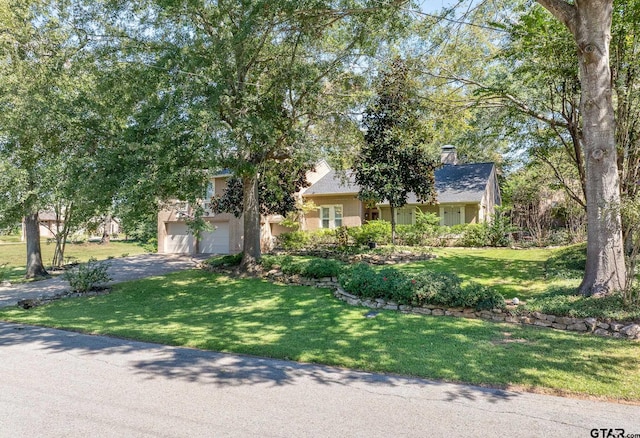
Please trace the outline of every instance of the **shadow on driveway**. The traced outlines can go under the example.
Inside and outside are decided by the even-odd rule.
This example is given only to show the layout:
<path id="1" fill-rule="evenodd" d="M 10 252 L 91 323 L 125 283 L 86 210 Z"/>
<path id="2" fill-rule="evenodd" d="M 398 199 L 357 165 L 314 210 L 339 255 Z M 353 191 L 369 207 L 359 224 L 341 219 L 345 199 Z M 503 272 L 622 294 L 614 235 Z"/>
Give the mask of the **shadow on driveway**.
<path id="1" fill-rule="evenodd" d="M 200 261 L 205 260 L 208 256 L 196 256 L 173 254 L 143 254 L 121 258 L 116 258 L 104 261 L 110 265 L 108 271 L 113 280 L 108 284 L 113 284 L 148 277 L 158 276 L 177 271 L 195 268 Z M 39 281 L 19 284 L 10 286 L 0 287 L 0 307 L 8 307 L 17 305 L 18 301 L 24 299 L 34 299 L 56 295 L 69 290 L 68 282 L 59 277 Z"/>

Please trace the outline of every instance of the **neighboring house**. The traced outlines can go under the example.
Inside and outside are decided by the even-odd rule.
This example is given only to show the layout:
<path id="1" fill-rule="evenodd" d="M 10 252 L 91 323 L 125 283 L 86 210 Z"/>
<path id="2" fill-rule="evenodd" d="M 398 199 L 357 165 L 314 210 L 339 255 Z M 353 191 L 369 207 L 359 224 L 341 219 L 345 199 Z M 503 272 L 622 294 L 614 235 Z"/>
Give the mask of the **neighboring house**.
<path id="1" fill-rule="evenodd" d="M 57 233 L 63 229 L 64 221 L 57 218 L 56 213 L 52 211 L 43 211 L 38 214 L 39 220 L 40 234 L 40 238 L 53 239 Z M 108 225 L 111 235 L 116 235 L 121 233 L 121 228 L 120 221 L 113 217 Z M 101 236 L 105 226 L 104 221 L 101 220 L 95 233 Z M 26 232 L 23 218 L 22 225 L 22 241 L 26 240 Z M 87 233 L 85 229 L 75 230 L 75 234 L 82 234 Z"/>
<path id="2" fill-rule="evenodd" d="M 442 154 L 443 166 L 435 171 L 437 202 L 434 206 L 417 202 L 415 195 L 410 195 L 406 207 L 396 209 L 397 224 L 415 224 L 415 207 L 425 212 L 432 212 L 440 217 L 442 226 L 469 223 L 481 223 L 489 219 L 501 201 L 495 165 L 491 163 L 457 164 L 455 148 L 445 145 Z M 390 220 L 391 216 L 389 204 L 368 205 L 357 198 L 359 189 L 351 172 L 341 173 L 334 171 L 324 160 L 306 177 L 311 185 L 298 194 L 303 200 L 315 204 L 317 208 L 307 213 L 302 220 L 302 230 L 330 229 L 344 226 L 349 227 L 362 225 L 366 221 L 379 219 Z M 191 233 L 185 221 L 194 211 L 187 204 L 179 204 L 168 210 L 161 211 L 158 218 L 158 250 L 162 253 L 239 253 L 242 249 L 243 224 L 241 220 L 229 214 L 214 214 L 207 212 L 204 217 L 214 228 L 210 231 L 204 231 L 198 240 Z M 262 239 L 267 248 L 272 237 L 288 230 L 279 224 L 281 216 L 262 217 Z M 208 197 L 213 194 L 222 195 L 230 174 L 222 174 L 213 177 Z"/>

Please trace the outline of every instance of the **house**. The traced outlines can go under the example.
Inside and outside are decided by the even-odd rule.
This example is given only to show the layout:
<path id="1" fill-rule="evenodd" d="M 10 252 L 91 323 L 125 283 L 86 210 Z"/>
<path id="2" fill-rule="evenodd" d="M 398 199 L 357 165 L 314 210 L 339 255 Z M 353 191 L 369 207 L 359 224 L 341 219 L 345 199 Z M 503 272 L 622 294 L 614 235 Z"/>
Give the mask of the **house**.
<path id="1" fill-rule="evenodd" d="M 445 146 L 442 150 L 442 166 L 435 171 L 437 204 L 430 205 L 418 202 L 415 195 L 410 195 L 406 207 L 396 209 L 396 223 L 401 224 L 414 224 L 416 208 L 437 214 L 440 218 L 441 224 L 449 226 L 467 223 L 480 223 L 489 220 L 496 206 L 502 204 L 496 170 L 494 163 L 458 164 L 454 146 Z M 369 220 L 391 220 L 391 210 L 388 203 L 369 205 L 357 199 L 359 189 L 351 172 L 341 173 L 334 170 L 323 159 L 307 177 L 310 185 L 299 193 L 301 199 L 318 207 L 304 215 L 302 222 L 302 230 L 330 229 L 344 226 L 349 227 L 358 226 Z M 230 214 L 214 214 L 207 211 L 204 218 L 211 224 L 211 230 L 203 232 L 197 240 L 193 235 L 184 220 L 193 214 L 193 208 L 183 202 L 160 212 L 158 218 L 158 251 L 162 253 L 208 253 L 233 254 L 242 251 L 243 221 Z M 281 216 L 262 217 L 262 239 L 267 245 L 272 237 L 288 230 L 280 225 Z M 223 194 L 229 173 L 214 176 L 207 197 Z"/>
<path id="2" fill-rule="evenodd" d="M 41 238 L 54 239 L 56 235 L 62 231 L 64 227 L 64 218 L 57 215 L 54 211 L 48 210 L 39 212 L 39 229 Z M 93 236 L 102 236 L 106 225 L 110 235 L 117 235 L 121 233 L 122 229 L 119 219 L 110 217 L 106 224 L 104 218 L 95 218 L 91 221 L 97 225 L 93 231 Z M 25 242 L 26 236 L 24 217 L 21 224 L 21 240 Z M 79 235 L 90 234 L 86 228 L 74 229 L 74 234 Z"/>

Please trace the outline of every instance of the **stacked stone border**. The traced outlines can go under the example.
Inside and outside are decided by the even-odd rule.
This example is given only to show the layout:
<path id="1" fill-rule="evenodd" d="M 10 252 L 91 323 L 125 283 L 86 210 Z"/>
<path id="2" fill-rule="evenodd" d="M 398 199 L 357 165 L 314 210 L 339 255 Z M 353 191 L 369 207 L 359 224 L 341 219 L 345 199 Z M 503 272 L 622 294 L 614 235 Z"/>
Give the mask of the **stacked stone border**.
<path id="1" fill-rule="evenodd" d="M 403 305 L 382 299 L 362 299 L 343 290 L 336 277 L 329 277 L 317 279 L 306 278 L 298 275 L 286 275 L 275 268 L 264 275 L 267 279 L 286 284 L 291 284 L 333 289 L 335 297 L 351 305 L 375 309 L 395 310 L 405 313 L 424 315 L 461 317 L 466 318 L 525 325 L 529 325 L 567 331 L 586 333 L 606 337 L 622 338 L 640 340 L 640 324 L 634 323 L 625 323 L 594 318 L 578 318 L 558 316 L 521 310 L 512 301 L 507 301 L 506 309 L 498 309 L 478 311 L 470 308 L 446 308 L 441 306 L 429 305 L 418 307 Z"/>

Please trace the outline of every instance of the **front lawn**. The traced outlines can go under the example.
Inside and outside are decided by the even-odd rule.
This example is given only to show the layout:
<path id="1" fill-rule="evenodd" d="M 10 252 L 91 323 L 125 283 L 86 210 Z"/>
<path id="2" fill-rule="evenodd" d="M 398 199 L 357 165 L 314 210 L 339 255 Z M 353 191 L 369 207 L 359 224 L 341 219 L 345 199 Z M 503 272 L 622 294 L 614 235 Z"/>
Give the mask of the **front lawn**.
<path id="1" fill-rule="evenodd" d="M 553 392 L 589 395 L 640 402 L 640 343 L 537 328 L 446 317 L 421 316 L 381 310 L 372 318 L 369 309 L 349 306 L 335 299 L 329 290 L 298 286 L 275 285 L 259 279 L 234 279 L 201 271 L 186 271 L 171 275 L 116 285 L 112 293 L 104 296 L 63 300 L 30 310 L 13 308 L 0 310 L 0 320 L 35 324 L 182 346 L 318 363 L 378 372 L 385 372 L 485 385 L 547 390 Z"/>
<path id="2" fill-rule="evenodd" d="M 121 257 L 127 255 L 133 255 L 142 254 L 147 252 L 138 242 L 124 241 L 112 241 L 106 245 L 102 245 L 96 242 L 78 243 L 67 243 L 65 253 L 65 261 L 74 262 L 85 262 L 92 258 L 103 260 L 113 257 Z M 6 264 L 7 278 L 0 278 L 14 282 L 21 281 L 26 273 L 26 243 L 20 242 L 4 243 L 0 241 L 0 267 Z M 41 244 L 43 263 L 47 266 L 51 264 L 54 255 L 55 243 L 51 243 L 46 239 L 42 239 Z"/>
<path id="3" fill-rule="evenodd" d="M 556 254 L 560 249 L 538 248 L 531 249 L 485 248 L 481 249 L 469 248 L 435 248 L 433 252 L 438 257 L 430 260 L 402 265 L 398 268 L 408 271 L 416 271 L 424 269 L 440 272 L 456 273 L 464 282 L 473 281 L 492 288 L 499 292 L 506 298 L 517 298 L 526 300 L 541 294 L 552 288 L 577 288 L 580 282 L 579 277 L 572 276 L 568 278 L 549 277 L 546 268 L 547 260 Z"/>

